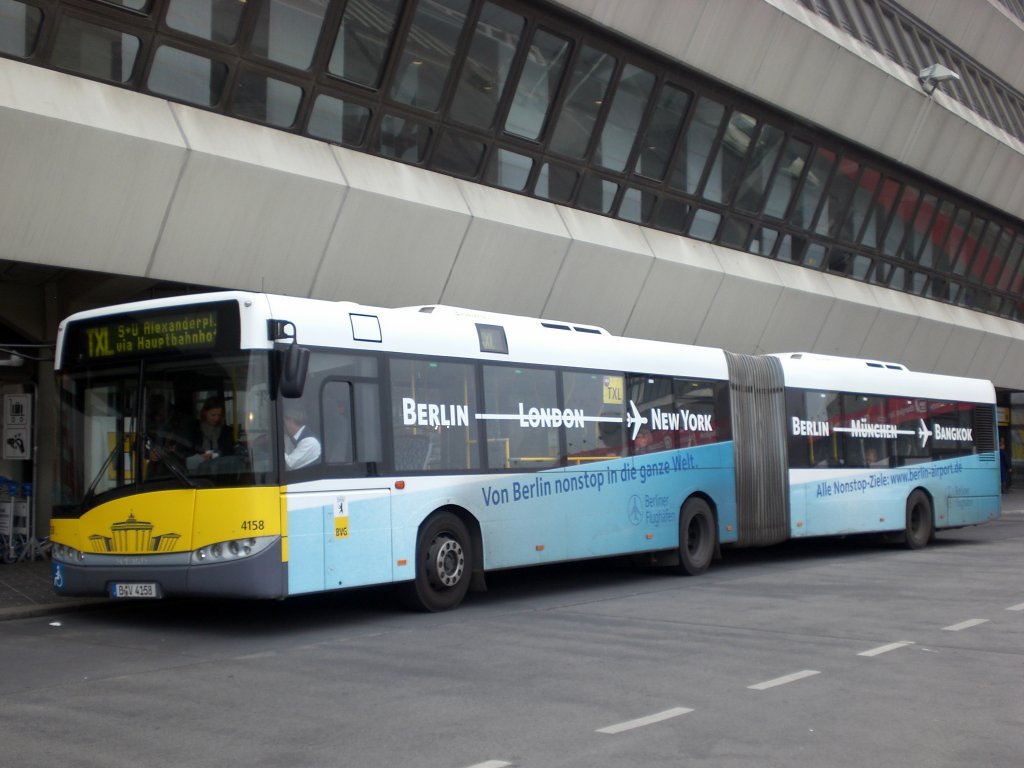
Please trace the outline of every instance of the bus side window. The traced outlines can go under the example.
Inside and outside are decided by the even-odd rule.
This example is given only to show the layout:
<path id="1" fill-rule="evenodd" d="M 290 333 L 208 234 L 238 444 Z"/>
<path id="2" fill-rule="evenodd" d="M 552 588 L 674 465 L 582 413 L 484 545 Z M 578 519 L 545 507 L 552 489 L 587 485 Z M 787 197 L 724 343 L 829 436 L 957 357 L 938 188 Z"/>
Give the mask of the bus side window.
<path id="1" fill-rule="evenodd" d="M 877 436 L 877 425 L 889 425 L 889 411 L 887 398 L 856 394 L 842 394 L 842 427 L 848 431 L 841 432 L 838 440 L 843 465 L 852 468 L 866 468 L 888 466 L 888 456 L 892 452 L 890 439 Z M 852 431 L 855 425 L 863 425 L 858 427 L 859 432 Z"/>
<path id="2" fill-rule="evenodd" d="M 563 406 L 566 410 L 600 418 L 600 421 L 586 421 L 565 426 L 566 454 L 562 463 L 582 466 L 593 461 L 621 456 L 623 444 L 624 376 L 620 373 L 567 371 L 562 373 L 563 391 Z"/>
<path id="3" fill-rule="evenodd" d="M 469 415 L 476 413 L 476 367 L 471 363 L 439 359 L 397 358 L 391 361 L 391 424 L 394 466 L 395 471 L 455 471 L 478 468 L 480 464 L 479 441 L 479 423 Z M 363 445 L 357 439 L 357 449 L 362 455 Z"/>
<path id="4" fill-rule="evenodd" d="M 921 418 L 927 416 L 927 401 L 902 398 L 891 398 L 889 402 L 889 422 L 895 425 L 899 432 L 894 446 L 893 463 L 897 466 L 920 463 L 928 459 L 930 449 L 922 442 L 918 433 Z"/>
<path id="5" fill-rule="evenodd" d="M 664 376 L 630 375 L 627 381 L 629 397 L 635 405 L 644 420 L 634 435 L 630 434 L 630 455 L 640 455 L 679 447 L 679 433 L 669 427 L 671 421 L 665 416 L 674 412 L 675 408 L 672 379 Z"/>
<path id="6" fill-rule="evenodd" d="M 840 466 L 843 461 L 835 426 L 843 426 L 839 395 L 831 392 L 792 390 L 787 393 L 787 409 L 789 440 L 789 461 L 791 467 L 802 468 Z M 794 433 L 794 423 L 800 426 Z"/>
<path id="7" fill-rule="evenodd" d="M 724 438 L 719 433 L 721 421 L 715 409 L 719 402 L 713 382 L 677 378 L 674 382 L 675 397 L 674 410 L 680 414 L 679 431 L 679 447 L 690 447 L 718 442 Z"/>
<path id="8" fill-rule="evenodd" d="M 377 382 L 355 382 L 354 387 L 354 419 L 349 422 L 355 424 L 354 441 L 355 461 L 366 463 L 378 463 L 382 461 L 383 451 L 382 447 L 381 404 L 380 387 Z"/>
<path id="9" fill-rule="evenodd" d="M 350 463 L 354 460 L 353 450 L 352 385 L 345 381 L 328 381 L 323 388 L 322 397 L 323 438 L 326 461 L 331 464 Z"/>
<path id="10" fill-rule="evenodd" d="M 382 459 L 382 417 L 378 358 L 374 355 L 329 351 L 316 349 L 311 356 L 306 391 L 308 399 L 315 397 L 317 433 L 321 439 L 323 464 L 334 466 L 327 474 L 360 475 L 366 471 L 373 472 Z"/>
<path id="11" fill-rule="evenodd" d="M 560 429 L 549 416 L 541 417 L 542 413 L 549 414 L 558 408 L 556 377 L 554 370 L 521 366 L 483 365 L 484 405 L 488 413 L 505 414 L 523 413 L 520 418 L 489 420 L 486 425 L 489 469 L 542 469 L 558 465 L 560 461 Z"/>

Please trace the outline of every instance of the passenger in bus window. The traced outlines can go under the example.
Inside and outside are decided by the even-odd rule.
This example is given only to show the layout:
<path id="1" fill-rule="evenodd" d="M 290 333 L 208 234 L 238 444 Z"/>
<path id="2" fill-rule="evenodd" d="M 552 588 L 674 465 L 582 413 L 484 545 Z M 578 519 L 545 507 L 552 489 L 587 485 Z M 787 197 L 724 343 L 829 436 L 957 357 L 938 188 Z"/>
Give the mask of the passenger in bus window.
<path id="1" fill-rule="evenodd" d="M 233 450 L 233 439 L 231 430 L 224 425 L 224 401 L 218 397 L 209 397 L 204 402 L 192 435 L 194 454 L 187 459 L 187 466 L 191 471 L 200 467 L 206 462 L 230 454 Z"/>
<path id="2" fill-rule="evenodd" d="M 285 406 L 283 421 L 285 428 L 285 448 L 284 457 L 287 470 L 292 470 L 307 466 L 319 460 L 321 453 L 321 445 L 319 440 L 316 436 L 306 425 L 306 415 L 303 407 L 297 403 L 290 403 Z"/>
<path id="3" fill-rule="evenodd" d="M 875 446 L 868 446 L 865 450 L 865 465 L 868 467 L 886 466 L 888 462 L 880 457 L 879 449 Z"/>

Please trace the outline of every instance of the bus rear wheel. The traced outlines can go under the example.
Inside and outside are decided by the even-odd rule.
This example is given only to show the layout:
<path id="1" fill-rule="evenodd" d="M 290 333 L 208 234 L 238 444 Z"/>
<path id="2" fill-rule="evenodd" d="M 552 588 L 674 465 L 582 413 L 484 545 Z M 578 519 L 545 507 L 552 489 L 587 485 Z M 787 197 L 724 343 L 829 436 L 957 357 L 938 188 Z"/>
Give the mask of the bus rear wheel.
<path id="1" fill-rule="evenodd" d="M 713 513 L 708 502 L 700 498 L 691 498 L 684 505 L 680 515 L 679 546 L 680 565 L 678 569 L 680 573 L 693 576 L 703 574 L 709 567 L 714 555 L 716 539 L 716 528 Z"/>
<path id="2" fill-rule="evenodd" d="M 470 535 L 464 523 L 455 515 L 449 512 L 442 512 L 429 519 L 419 533 L 417 544 L 414 580 L 405 586 L 405 602 L 415 609 L 430 612 L 435 612 L 453 609 L 461 603 L 469 588 L 473 562 Z"/>
<path id="3" fill-rule="evenodd" d="M 919 549 L 925 547 L 932 539 L 934 532 L 934 520 L 932 507 L 928 497 L 922 490 L 915 490 L 908 498 L 906 506 L 906 529 L 905 534 L 906 546 L 910 549 Z"/>

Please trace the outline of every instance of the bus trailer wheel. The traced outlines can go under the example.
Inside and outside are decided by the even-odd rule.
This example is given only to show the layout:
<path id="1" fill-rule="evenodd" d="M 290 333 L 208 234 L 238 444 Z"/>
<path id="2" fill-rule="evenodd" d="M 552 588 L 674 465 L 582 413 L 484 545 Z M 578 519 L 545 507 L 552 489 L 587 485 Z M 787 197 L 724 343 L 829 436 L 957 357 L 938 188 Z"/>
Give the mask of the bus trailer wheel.
<path id="1" fill-rule="evenodd" d="M 406 602 L 413 608 L 429 612 L 437 612 L 455 608 L 461 603 L 469 588 L 472 569 L 471 539 L 467 528 L 457 516 L 448 512 L 442 512 L 429 519 L 418 535 L 414 580 L 406 585 Z"/>
<path id="2" fill-rule="evenodd" d="M 906 546 L 910 549 L 919 549 L 925 547 L 932 539 L 934 532 L 934 522 L 932 506 L 927 495 L 922 490 L 915 490 L 908 498 L 906 506 Z"/>
<path id="3" fill-rule="evenodd" d="M 680 515 L 679 546 L 680 564 L 678 569 L 680 573 L 693 576 L 700 575 L 708 569 L 715 553 L 716 531 L 714 516 L 709 504 L 704 499 L 695 497 L 688 500 L 684 505 Z"/>

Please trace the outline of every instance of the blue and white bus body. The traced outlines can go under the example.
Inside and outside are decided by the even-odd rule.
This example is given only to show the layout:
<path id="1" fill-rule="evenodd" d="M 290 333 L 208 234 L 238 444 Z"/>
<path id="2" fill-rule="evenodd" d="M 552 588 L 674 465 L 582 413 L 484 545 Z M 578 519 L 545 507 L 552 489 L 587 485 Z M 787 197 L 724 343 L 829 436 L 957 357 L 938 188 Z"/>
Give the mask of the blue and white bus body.
<path id="1" fill-rule="evenodd" d="M 986 428 L 994 433 L 995 391 L 990 381 L 913 372 L 898 364 L 802 353 L 779 355 L 791 401 L 793 389 L 814 395 L 841 390 L 885 399 L 890 403 L 906 403 L 898 418 L 865 426 L 850 420 L 829 425 L 831 432 L 841 428 L 844 439 L 894 443 L 898 440 L 914 448 L 917 455 L 884 457 L 866 466 L 790 466 L 791 537 L 842 535 L 870 531 L 903 531 L 906 525 L 904 503 L 917 488 L 926 493 L 934 512 L 934 529 L 952 528 L 983 523 L 998 518 L 1001 509 L 999 463 L 994 434 L 979 448 L 973 447 L 978 426 L 947 426 L 941 422 L 977 413 Z M 787 425 L 792 441 L 795 432 L 814 430 L 790 411 Z M 943 451 L 955 454 L 941 459 Z M 940 455 L 930 455 L 933 447 Z"/>
<path id="2" fill-rule="evenodd" d="M 593 326 L 435 306 L 394 309 L 243 292 L 225 292 L 91 310 L 68 318 L 59 330 L 56 368 L 61 378 L 62 488 L 51 526 L 58 592 L 134 597 L 194 594 L 275 597 L 376 584 L 406 583 L 420 606 L 436 611 L 458 605 L 471 579 L 478 588 L 489 570 L 618 555 L 638 556 L 694 574 L 704 570 L 719 547 L 766 546 L 789 538 L 901 531 L 912 546 L 923 546 L 935 530 L 985 522 L 1000 514 L 994 391 L 990 382 L 912 372 L 893 364 L 807 354 L 737 355 L 719 349 L 617 337 Z M 194 418 L 209 397 L 219 399 L 236 442 L 232 452 L 198 468 L 168 459 L 167 430 L 155 422 L 159 402 L 181 406 Z M 314 464 L 290 467 L 283 414 L 292 404 L 304 408 L 322 449 Z"/>
<path id="3" fill-rule="evenodd" d="M 455 508 L 466 511 L 478 522 L 484 571 L 624 554 L 658 553 L 678 547 L 679 510 L 686 498 L 696 494 L 708 497 L 716 509 L 719 541 L 730 544 L 736 537 L 732 440 L 580 463 L 532 472 L 410 475 L 397 480 L 318 480 L 288 485 L 286 495 L 290 594 L 409 579 L 419 532 L 425 518 L 438 509 Z M 380 343 L 339 338 L 338 328 L 350 329 L 349 312 L 376 319 L 388 353 L 423 353 L 429 340 L 429 353 L 459 360 L 495 360 L 479 350 L 474 323 L 501 324 L 510 350 L 501 362 L 563 369 L 633 371 L 670 377 L 684 370 L 688 377 L 725 383 L 729 373 L 721 350 L 617 337 L 575 324 L 561 323 L 538 334 L 540 320 L 436 306 L 424 317 L 419 308 L 395 310 L 339 305 L 336 322 L 298 325 L 302 345 L 380 349 Z M 274 316 L 296 317 L 307 302 L 274 297 Z"/>

